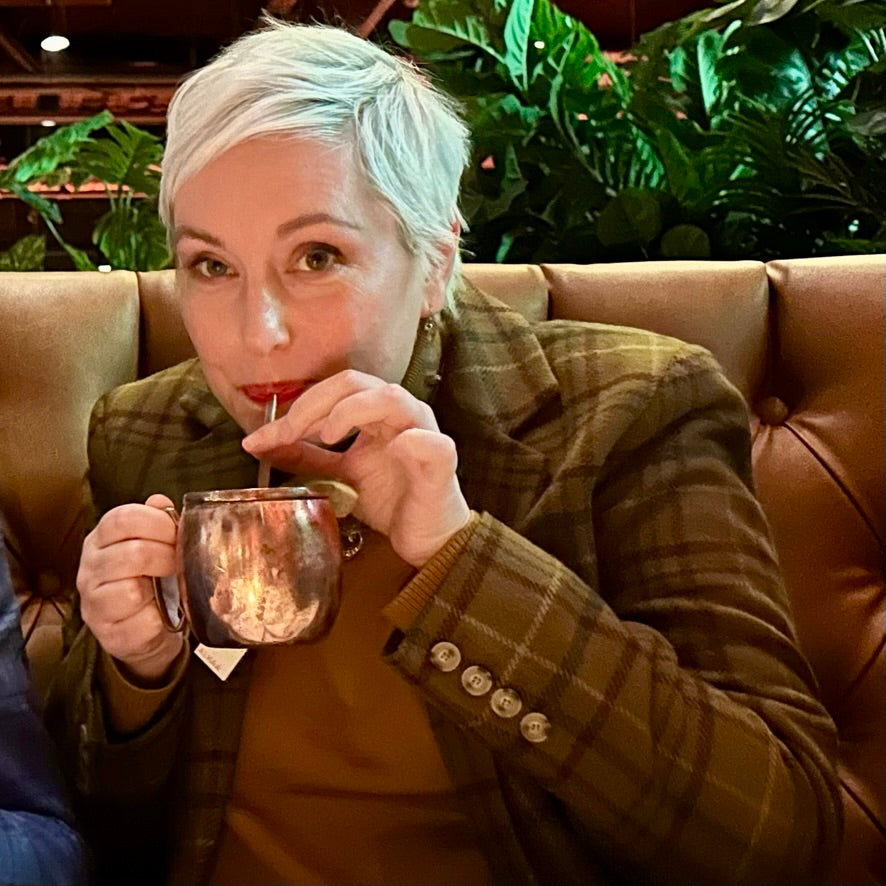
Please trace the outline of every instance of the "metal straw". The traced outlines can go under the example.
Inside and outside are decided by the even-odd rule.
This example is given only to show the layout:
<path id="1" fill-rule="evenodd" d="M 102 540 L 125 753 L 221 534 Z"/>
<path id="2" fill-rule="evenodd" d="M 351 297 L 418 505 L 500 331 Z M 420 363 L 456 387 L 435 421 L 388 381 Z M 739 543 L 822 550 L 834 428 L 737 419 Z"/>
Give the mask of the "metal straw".
<path id="1" fill-rule="evenodd" d="M 269 458 L 263 457 L 259 461 L 259 465 L 257 483 L 258 488 L 269 487 L 271 466 Z M 275 420 L 277 407 L 277 395 L 273 394 L 271 400 L 266 404 L 264 416 L 264 423 L 266 424 Z"/>

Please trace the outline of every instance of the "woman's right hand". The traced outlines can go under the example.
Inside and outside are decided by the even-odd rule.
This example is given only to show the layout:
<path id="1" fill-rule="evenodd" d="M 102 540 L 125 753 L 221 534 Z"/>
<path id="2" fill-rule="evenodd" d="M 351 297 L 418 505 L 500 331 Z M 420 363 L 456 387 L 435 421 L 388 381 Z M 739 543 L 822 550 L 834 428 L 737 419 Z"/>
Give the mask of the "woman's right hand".
<path id="1" fill-rule="evenodd" d="M 161 682 L 180 653 L 184 644 L 184 634 L 170 632 L 163 625 L 155 600 L 151 578 L 175 573 L 176 526 L 164 509 L 174 504 L 164 495 L 151 495 L 144 504 L 127 504 L 109 510 L 85 539 L 77 579 L 83 619 L 103 649 L 121 664 L 125 675 L 138 683 L 150 686 Z"/>

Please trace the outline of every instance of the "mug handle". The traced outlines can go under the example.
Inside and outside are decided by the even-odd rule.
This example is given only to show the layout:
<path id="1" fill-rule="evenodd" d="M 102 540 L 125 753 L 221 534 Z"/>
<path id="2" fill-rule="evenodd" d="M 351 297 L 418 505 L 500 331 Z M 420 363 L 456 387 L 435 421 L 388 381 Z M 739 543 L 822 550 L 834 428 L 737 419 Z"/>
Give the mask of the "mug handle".
<path id="1" fill-rule="evenodd" d="M 155 600 L 164 628 L 171 632 L 180 632 L 184 630 L 186 618 L 181 601 L 181 595 L 176 575 L 160 577 L 152 577 Z M 173 507 L 168 507 L 163 509 L 171 518 L 177 528 L 179 523 L 179 516 L 177 510 Z"/>

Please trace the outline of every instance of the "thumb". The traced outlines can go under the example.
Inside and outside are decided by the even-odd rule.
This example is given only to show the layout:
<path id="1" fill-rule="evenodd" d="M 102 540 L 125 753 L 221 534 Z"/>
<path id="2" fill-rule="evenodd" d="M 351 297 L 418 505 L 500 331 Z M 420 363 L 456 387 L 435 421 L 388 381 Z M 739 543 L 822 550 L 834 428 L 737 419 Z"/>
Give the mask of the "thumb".
<path id="1" fill-rule="evenodd" d="M 145 502 L 147 506 L 155 508 L 159 510 L 164 510 L 168 508 L 174 508 L 175 506 L 172 500 L 165 495 L 159 493 L 150 495 Z"/>

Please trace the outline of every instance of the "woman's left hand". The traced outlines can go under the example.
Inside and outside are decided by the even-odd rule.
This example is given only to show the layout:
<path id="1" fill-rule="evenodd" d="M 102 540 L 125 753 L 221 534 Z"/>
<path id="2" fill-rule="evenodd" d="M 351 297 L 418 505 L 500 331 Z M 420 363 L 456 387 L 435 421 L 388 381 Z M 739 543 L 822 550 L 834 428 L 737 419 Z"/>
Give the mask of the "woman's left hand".
<path id="1" fill-rule="evenodd" d="M 457 454 L 453 440 L 439 431 L 432 409 L 400 386 L 355 370 L 345 370 L 311 387 L 294 402 L 286 415 L 245 437 L 243 447 L 256 457 L 268 458 L 275 467 L 294 473 L 306 473 L 342 480 L 354 488 L 358 496 L 353 514 L 370 527 L 388 536 L 395 553 L 418 569 L 468 522 L 471 514 L 456 478 Z M 345 452 L 324 449 L 357 431 L 358 435 Z"/>

